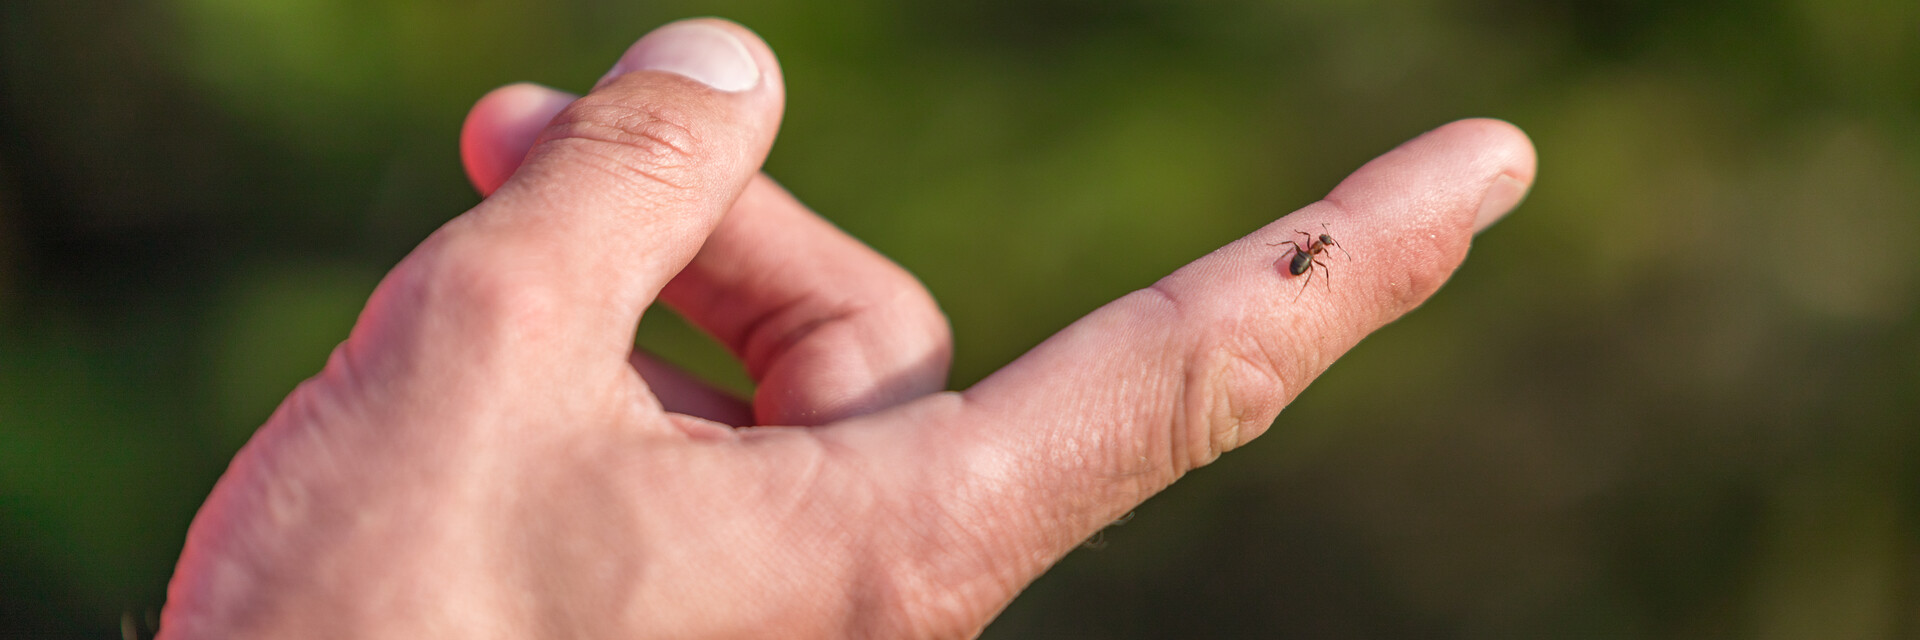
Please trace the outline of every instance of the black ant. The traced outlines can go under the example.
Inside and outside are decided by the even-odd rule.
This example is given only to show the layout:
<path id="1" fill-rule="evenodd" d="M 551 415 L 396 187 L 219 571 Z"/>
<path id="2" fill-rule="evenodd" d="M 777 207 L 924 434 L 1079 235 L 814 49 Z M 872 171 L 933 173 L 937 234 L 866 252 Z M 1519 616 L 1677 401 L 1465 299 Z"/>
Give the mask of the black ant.
<path id="1" fill-rule="evenodd" d="M 1269 246 L 1292 245 L 1292 255 L 1288 265 L 1288 270 L 1291 275 L 1307 274 L 1307 279 L 1303 283 L 1301 291 L 1296 293 L 1295 301 L 1310 282 L 1312 276 L 1311 269 L 1313 265 L 1317 265 L 1328 274 L 1324 279 L 1330 292 L 1331 270 L 1315 256 L 1325 253 L 1328 246 L 1338 247 L 1351 260 L 1351 255 L 1331 236 L 1326 224 L 1323 222 L 1323 233 L 1316 238 L 1313 234 L 1303 231 L 1296 232 L 1309 238 L 1304 247 L 1296 241 L 1289 240 L 1278 243 L 1269 243 Z"/>

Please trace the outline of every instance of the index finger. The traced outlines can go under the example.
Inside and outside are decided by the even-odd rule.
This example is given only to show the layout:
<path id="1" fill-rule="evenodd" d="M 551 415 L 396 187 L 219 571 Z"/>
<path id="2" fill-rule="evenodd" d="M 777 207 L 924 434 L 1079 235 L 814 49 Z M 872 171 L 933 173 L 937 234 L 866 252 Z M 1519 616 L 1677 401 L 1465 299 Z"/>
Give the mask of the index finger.
<path id="1" fill-rule="evenodd" d="M 1428 132 L 1360 168 L 1324 198 L 1179 269 L 1155 284 L 1096 310 L 950 402 L 912 436 L 908 484 L 953 523 L 1000 525 L 984 536 L 976 526 L 952 527 L 954 538 L 937 541 L 944 548 L 965 548 L 972 557 L 998 559 L 985 565 L 1030 579 L 1093 532 L 1183 475 L 1263 433 L 1280 411 L 1332 362 L 1371 332 L 1414 308 L 1439 288 L 1464 258 L 1474 231 L 1513 206 L 1535 175 L 1535 156 L 1526 135 L 1505 122 L 1469 119 Z M 1325 264 L 1309 288 L 1292 269 L 1292 255 L 1302 247 Z M 1323 232 L 1351 252 L 1311 253 Z"/>

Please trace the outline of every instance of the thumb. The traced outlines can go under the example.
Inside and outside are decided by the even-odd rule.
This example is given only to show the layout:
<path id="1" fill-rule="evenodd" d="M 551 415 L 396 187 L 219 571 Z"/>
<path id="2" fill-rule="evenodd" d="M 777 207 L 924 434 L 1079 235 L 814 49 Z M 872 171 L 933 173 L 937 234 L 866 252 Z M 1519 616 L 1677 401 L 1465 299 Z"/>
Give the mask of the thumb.
<path id="1" fill-rule="evenodd" d="M 497 172 L 504 181 L 481 205 L 443 229 L 438 240 L 460 275 L 485 274 L 513 295 L 481 291 L 481 304 L 512 299 L 517 315 L 532 306 L 551 308 L 568 323 L 590 323 L 572 328 L 610 340 L 605 346 L 624 356 L 631 347 L 632 326 L 669 279 L 687 264 L 763 162 L 777 130 L 783 106 L 783 83 L 772 51 L 747 28 L 719 19 L 696 19 L 667 24 L 637 41 L 589 94 L 565 106 L 539 132 L 519 169 Z"/>

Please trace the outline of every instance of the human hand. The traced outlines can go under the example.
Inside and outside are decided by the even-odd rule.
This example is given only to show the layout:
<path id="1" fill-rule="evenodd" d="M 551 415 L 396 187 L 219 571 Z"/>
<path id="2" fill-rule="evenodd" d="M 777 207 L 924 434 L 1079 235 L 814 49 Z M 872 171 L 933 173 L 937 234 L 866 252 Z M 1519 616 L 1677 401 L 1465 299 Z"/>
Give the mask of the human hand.
<path id="1" fill-rule="evenodd" d="M 1094 312 L 965 392 L 942 392 L 950 347 L 945 321 L 928 294 L 904 271 L 824 222 L 758 172 L 779 122 L 784 89 L 772 52 L 746 29 L 723 21 L 696 20 L 666 26 L 638 42 L 603 83 L 582 99 L 522 84 L 492 92 L 473 109 L 461 142 L 470 175 L 488 198 L 432 235 L 381 282 L 352 333 L 317 376 L 299 387 L 237 456 L 194 522 L 170 590 L 161 637 L 952 637 L 976 634 L 1026 585 L 1089 535 L 1189 471 L 1256 437 L 1310 381 L 1363 336 L 1423 302 L 1463 259 L 1472 235 L 1515 205 L 1534 176 L 1533 150 L 1519 131 L 1499 121 L 1461 121 L 1430 132 L 1363 166 L 1326 197 Z M 759 386 L 749 406 L 631 351 L 637 318 L 656 301 L 667 302 L 738 354 Z M 1280 244 L 1327 224 L 1352 253 L 1333 286 L 1302 291 Z"/>

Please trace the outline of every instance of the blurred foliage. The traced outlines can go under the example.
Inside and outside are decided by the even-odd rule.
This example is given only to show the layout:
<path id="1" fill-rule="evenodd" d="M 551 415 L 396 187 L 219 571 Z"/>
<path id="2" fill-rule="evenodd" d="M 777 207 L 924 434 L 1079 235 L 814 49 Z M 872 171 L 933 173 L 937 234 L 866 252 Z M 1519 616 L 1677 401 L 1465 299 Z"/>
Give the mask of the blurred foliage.
<path id="1" fill-rule="evenodd" d="M 467 105 L 491 87 L 523 79 L 583 91 L 634 38 L 668 19 L 723 14 L 758 29 L 783 57 L 791 106 L 768 170 L 822 213 L 919 274 L 951 315 L 957 341 L 956 386 L 968 385 L 1084 312 L 1321 195 L 1354 167 L 1420 131 L 1465 115 L 1504 117 L 1530 131 L 1540 151 L 1540 180 L 1526 205 L 1479 240 L 1471 260 L 1427 307 L 1369 339 L 1288 409 L 1269 435 L 1167 491 L 1041 580 L 989 630 L 988 637 L 1661 637 L 1920 638 L 1920 320 L 1920 3 L 1877 0 L 1205 0 L 989 0 L 975 3 L 565 0 L 7 0 L 0 4 L 0 634 L 103 638 L 158 607 L 187 523 L 229 456 L 290 388 L 321 365 L 381 273 L 436 226 L 475 202 L 458 169 L 457 131 Z M 741 374 L 695 332 L 662 312 L 645 321 L 641 342 L 737 385 Z"/>

